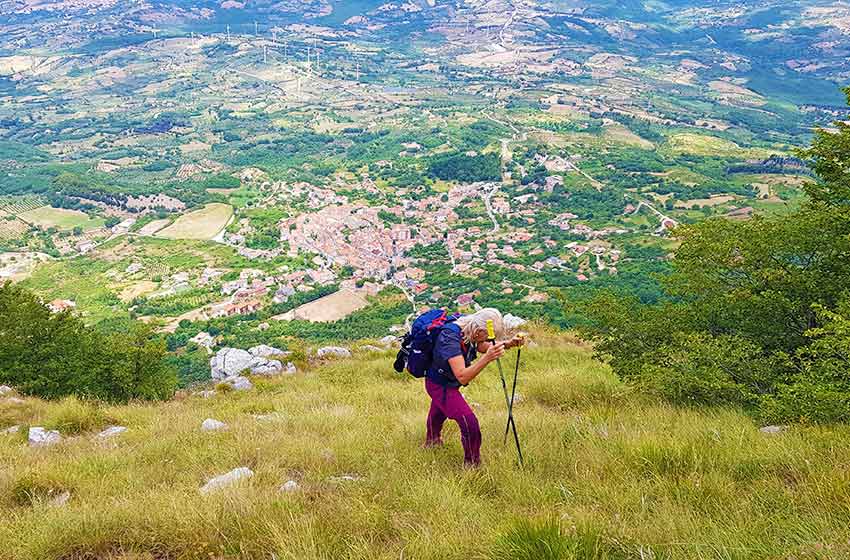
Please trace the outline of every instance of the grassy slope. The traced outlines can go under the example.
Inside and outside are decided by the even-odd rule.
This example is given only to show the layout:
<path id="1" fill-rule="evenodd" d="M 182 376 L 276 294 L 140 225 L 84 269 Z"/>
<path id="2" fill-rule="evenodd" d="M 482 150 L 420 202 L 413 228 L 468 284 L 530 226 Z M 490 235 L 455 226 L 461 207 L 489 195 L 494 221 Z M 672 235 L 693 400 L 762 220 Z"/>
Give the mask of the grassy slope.
<path id="1" fill-rule="evenodd" d="M 516 468 L 513 447 L 501 445 L 505 404 L 493 365 L 465 393 L 476 404 L 484 435 L 484 467 L 476 472 L 461 469 L 457 426 L 448 423 L 445 449 L 420 450 L 427 404 L 420 383 L 393 374 L 389 355 L 360 355 L 288 378 L 258 382 L 254 392 L 222 394 L 208 400 L 192 397 L 165 404 L 96 408 L 73 401 L 47 404 L 31 398 L 18 405 L 0 404 L 0 428 L 18 422 L 75 428 L 82 433 L 51 449 L 29 450 L 21 436 L 0 436 L 0 558 L 22 560 L 33 558 L 434 558 L 850 558 L 850 430 L 846 428 L 797 427 L 775 436 L 762 435 L 750 419 L 733 410 L 687 410 L 647 401 L 619 385 L 607 369 L 591 361 L 588 352 L 565 337 L 539 335 L 540 347 L 528 350 L 515 415 L 525 443 L 526 470 Z M 197 490 L 208 478 L 240 466 L 250 466 L 257 475 L 245 486 L 202 498 Z M 127 425 L 131 431 L 108 442 L 98 442 L 92 435 L 109 421 Z M 49 489 L 70 489 L 73 497 L 65 507 L 49 506 L 42 498 Z M 197 428 L 209 416 L 231 424 L 228 432 L 207 434 Z M 280 494 L 277 487 L 292 477 L 302 485 L 295 493 Z M 348 473 L 362 478 L 355 482 L 332 482 L 329 478 Z M 251 415 L 277 412 L 274 420 L 258 420 Z"/>

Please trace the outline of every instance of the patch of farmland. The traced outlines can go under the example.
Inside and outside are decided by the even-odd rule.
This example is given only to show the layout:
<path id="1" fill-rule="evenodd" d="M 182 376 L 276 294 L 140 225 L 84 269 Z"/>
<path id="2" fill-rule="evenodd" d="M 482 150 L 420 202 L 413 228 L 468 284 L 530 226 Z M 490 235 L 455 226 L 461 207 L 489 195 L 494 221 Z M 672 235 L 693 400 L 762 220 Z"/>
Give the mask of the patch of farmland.
<path id="1" fill-rule="evenodd" d="M 94 229 L 102 226 L 105 220 L 98 218 L 93 218 L 86 214 L 77 210 L 73 210 L 45 206 L 17 214 L 19 218 L 27 223 L 46 228 L 55 227 L 61 230 L 69 230 L 79 226 L 86 230 Z"/>
<path id="2" fill-rule="evenodd" d="M 169 239 L 181 239 L 210 240 L 216 237 L 227 225 L 233 213 L 233 209 L 229 204 L 213 203 L 205 206 L 201 209 L 193 211 L 179 217 L 173 224 L 158 232 L 157 236 Z"/>
<path id="3" fill-rule="evenodd" d="M 4 215 L 0 212 L 0 241 L 4 241 L 18 239 L 29 229 L 28 225 L 17 218 L 9 219 L 9 215 Z"/>
<path id="4" fill-rule="evenodd" d="M 707 207 L 705 206 L 713 207 L 728 203 L 736 199 L 736 197 L 732 195 L 715 195 L 708 198 L 698 199 L 693 199 L 675 202 L 674 205 L 677 208 L 681 208 L 690 209 L 696 207 Z"/>
<path id="5" fill-rule="evenodd" d="M 689 133 L 681 133 L 670 136 L 664 145 L 665 149 L 674 154 L 690 154 L 709 157 L 731 157 L 743 159 L 767 158 L 774 153 L 768 150 L 756 148 L 744 148 L 729 140 L 712 135 Z"/>
<path id="6" fill-rule="evenodd" d="M 34 210 L 44 206 L 46 203 L 42 197 L 30 195 L 16 196 L 0 197 L 0 214 L 4 213 L 16 216 L 22 213 Z"/>
<path id="7" fill-rule="evenodd" d="M 158 285 L 157 283 L 150 281 L 142 281 L 130 285 L 124 288 L 119 295 L 119 299 L 125 303 L 129 303 L 136 298 L 150 293 L 157 289 Z"/>
<path id="8" fill-rule="evenodd" d="M 167 219 L 161 219 L 152 221 L 140 228 L 137 233 L 142 236 L 151 236 L 167 226 L 171 221 Z"/>
<path id="9" fill-rule="evenodd" d="M 369 302 L 357 292 L 347 289 L 342 289 L 334 293 L 298 307 L 285 315 L 276 317 L 281 319 L 304 320 L 312 322 L 330 322 L 342 319 L 354 312 L 367 306 Z"/>

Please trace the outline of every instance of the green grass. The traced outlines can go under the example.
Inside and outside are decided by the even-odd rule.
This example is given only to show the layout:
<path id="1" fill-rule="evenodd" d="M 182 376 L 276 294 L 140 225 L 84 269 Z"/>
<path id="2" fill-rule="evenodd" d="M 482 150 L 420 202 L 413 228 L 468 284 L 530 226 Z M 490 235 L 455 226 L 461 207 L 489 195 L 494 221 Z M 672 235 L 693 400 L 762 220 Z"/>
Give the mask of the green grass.
<path id="1" fill-rule="evenodd" d="M 93 218 L 82 212 L 73 210 L 43 206 L 43 207 L 21 213 L 18 217 L 28 223 L 45 228 L 54 227 L 60 230 L 70 230 L 76 227 L 80 227 L 85 231 L 91 230 L 104 225 L 105 221 L 103 218 Z"/>
<path id="2" fill-rule="evenodd" d="M 829 559 L 850 557 L 850 428 L 795 426 L 776 436 L 761 435 L 752 420 L 734 409 L 681 409 L 649 400 L 626 388 L 567 335 L 537 335 L 540 346 L 525 351 L 515 413 L 527 460 L 525 469 L 516 467 L 513 446 L 502 444 L 505 408 L 496 368 L 491 366 L 464 391 L 482 424 L 484 466 L 476 471 L 463 470 L 457 426 L 447 423 L 444 449 L 421 450 L 428 401 L 420 382 L 392 373 L 390 354 L 361 354 L 286 378 L 258 381 L 253 392 L 226 392 L 210 399 L 186 397 L 162 404 L 98 407 L 76 401 L 49 404 L 35 399 L 0 409 L 0 428 L 13 424 L 66 426 L 77 434 L 53 449 L 29 450 L 22 435 L 0 437 L 0 559 L 96 558 L 171 559 L 193 558 L 364 559 L 641 559 Z M 256 476 L 240 487 L 203 497 L 197 491 L 208 478 L 243 465 L 252 468 Z M 111 441 L 97 441 L 94 434 L 111 422 L 129 426 L 129 432 Z M 198 427 L 207 416 L 229 423 L 229 431 L 202 434 Z M 299 480 L 300 490 L 282 495 L 277 488 L 289 479 Z M 67 490 L 72 497 L 65 507 L 50 506 L 50 499 Z M 358 481 L 336 482 L 332 477 L 354 474 Z M 260 421 L 253 414 L 275 414 Z"/>

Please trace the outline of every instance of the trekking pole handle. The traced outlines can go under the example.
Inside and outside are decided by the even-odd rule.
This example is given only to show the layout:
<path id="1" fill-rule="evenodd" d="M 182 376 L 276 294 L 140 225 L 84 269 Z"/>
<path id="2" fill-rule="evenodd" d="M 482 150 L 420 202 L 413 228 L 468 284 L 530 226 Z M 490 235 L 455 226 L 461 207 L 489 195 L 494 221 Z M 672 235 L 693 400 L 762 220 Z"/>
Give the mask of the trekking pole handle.
<path id="1" fill-rule="evenodd" d="M 492 342 L 495 342 L 496 337 L 495 333 L 494 324 L 492 320 L 487 320 L 486 323 L 487 332 L 488 340 Z"/>

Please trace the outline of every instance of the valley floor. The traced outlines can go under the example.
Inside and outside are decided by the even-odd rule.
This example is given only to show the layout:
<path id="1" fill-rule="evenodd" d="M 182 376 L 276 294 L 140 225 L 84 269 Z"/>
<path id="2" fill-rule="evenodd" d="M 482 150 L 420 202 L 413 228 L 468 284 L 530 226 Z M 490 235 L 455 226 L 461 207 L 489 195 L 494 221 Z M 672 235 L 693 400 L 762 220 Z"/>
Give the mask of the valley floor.
<path id="1" fill-rule="evenodd" d="M 479 416 L 484 436 L 484 466 L 478 471 L 463 470 L 457 426 L 447 423 L 444 449 L 421 450 L 428 402 L 420 382 L 393 373 L 390 354 L 360 354 L 289 377 L 257 381 L 253 391 L 224 393 L 205 399 L 194 395 L 163 404 L 98 407 L 72 400 L 52 404 L 29 398 L 17 403 L 0 398 L 0 430 L 17 423 L 58 428 L 66 438 L 53 448 L 33 449 L 26 446 L 26 430 L 0 437 L 0 560 L 98 558 L 113 559 L 246 558 L 281 559 L 485 559 L 579 558 L 584 559 L 781 559 L 850 558 L 850 428 L 794 426 L 778 434 L 762 434 L 753 420 L 734 410 L 690 410 L 659 404 L 628 390 L 569 336 L 540 334 L 538 347 L 525 351 L 515 415 L 524 445 L 526 468 L 516 467 L 514 446 L 501 443 L 506 410 L 496 368 L 492 365 L 464 392 Z M 239 467 L 248 467 L 256 474 L 242 485 L 204 495 L 198 491 L 208 479 Z M 129 431 L 104 441 L 95 435 L 111 423 L 127 426 Z M 226 431 L 202 432 L 199 426 L 208 417 L 228 423 Z M 298 483 L 295 491 L 279 491 L 289 479 Z M 66 505 L 54 503 L 65 492 L 71 493 Z M 506 372 L 514 367 L 512 353 L 505 360 Z"/>

